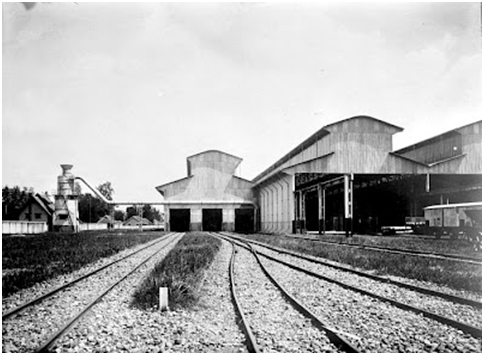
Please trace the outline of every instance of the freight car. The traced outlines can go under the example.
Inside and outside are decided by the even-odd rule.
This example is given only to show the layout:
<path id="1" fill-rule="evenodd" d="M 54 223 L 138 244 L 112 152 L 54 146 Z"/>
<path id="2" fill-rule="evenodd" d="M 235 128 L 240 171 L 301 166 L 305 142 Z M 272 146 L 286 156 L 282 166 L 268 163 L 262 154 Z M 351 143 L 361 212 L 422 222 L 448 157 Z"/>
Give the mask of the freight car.
<path id="1" fill-rule="evenodd" d="M 439 238 L 443 236 L 448 236 L 453 239 L 462 238 L 472 241 L 481 241 L 482 235 L 482 202 L 473 202 L 471 203 L 466 203 L 439 205 L 429 206 L 424 208 L 425 225 L 418 228 L 420 233 L 428 235 L 433 235 Z"/>

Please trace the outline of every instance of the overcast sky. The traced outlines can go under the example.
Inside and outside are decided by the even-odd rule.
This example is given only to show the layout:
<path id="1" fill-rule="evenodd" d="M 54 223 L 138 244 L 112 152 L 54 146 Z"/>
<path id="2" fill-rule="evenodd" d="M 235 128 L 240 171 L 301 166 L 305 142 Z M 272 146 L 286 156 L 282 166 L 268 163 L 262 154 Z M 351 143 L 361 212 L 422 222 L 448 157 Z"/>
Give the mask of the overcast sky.
<path id="1" fill-rule="evenodd" d="M 394 136 L 394 150 L 482 118 L 482 65 L 480 3 L 334 3 L 330 4 L 260 3 L 40 3 L 28 11 L 19 3 L 2 3 L 3 32 L 2 185 L 32 186 L 37 191 L 54 192 L 61 163 L 74 163 L 73 173 L 96 185 L 109 180 L 115 189 L 115 200 L 161 200 L 154 187 L 186 176 L 186 157 L 208 149 L 217 149 L 244 158 L 238 176 L 251 179 L 323 126 L 356 115 L 369 115 L 402 127 L 404 131 Z"/>

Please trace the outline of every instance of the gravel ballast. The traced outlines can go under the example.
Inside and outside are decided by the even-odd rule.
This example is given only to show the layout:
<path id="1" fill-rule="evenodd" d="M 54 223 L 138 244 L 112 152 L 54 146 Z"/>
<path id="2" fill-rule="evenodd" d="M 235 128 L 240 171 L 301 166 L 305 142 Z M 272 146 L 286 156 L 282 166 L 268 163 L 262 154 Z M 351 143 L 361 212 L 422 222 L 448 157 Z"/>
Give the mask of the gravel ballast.
<path id="1" fill-rule="evenodd" d="M 473 338 L 461 331 L 414 313 L 402 310 L 391 305 L 312 277 L 262 257 L 263 263 L 283 286 L 299 300 L 324 320 L 339 330 L 352 334 L 358 338 L 354 343 L 364 351 L 371 352 L 475 352 L 480 353 L 482 348 L 482 340 Z"/>
<path id="2" fill-rule="evenodd" d="M 310 321 L 293 308 L 291 304 L 283 298 L 281 293 L 264 274 L 253 255 L 244 249 L 237 247 L 237 251 L 234 271 L 235 275 L 236 293 L 244 313 L 258 344 L 263 352 L 337 352 L 338 350 L 329 340 L 323 332 L 313 326 Z"/>
<path id="3" fill-rule="evenodd" d="M 163 352 L 246 352 L 244 336 L 237 326 L 229 289 L 228 268 L 230 257 L 230 244 L 223 242 L 220 251 L 207 271 L 200 289 L 201 301 L 195 309 L 160 312 L 156 309 L 146 311 L 131 307 L 132 296 L 144 277 L 169 251 L 163 252 L 155 259 L 149 262 L 114 290 L 73 328 L 71 332 L 60 340 L 55 352 L 138 352 L 142 353 Z"/>
<path id="4" fill-rule="evenodd" d="M 228 271 L 232 248 L 231 244 L 224 240 L 213 262 L 204 273 L 199 290 L 199 302 L 194 308 L 161 312 L 157 309 L 141 310 L 132 306 L 133 295 L 156 264 L 162 260 L 176 243 L 172 243 L 115 288 L 60 339 L 53 352 L 136 352 L 140 353 L 169 352 L 225 353 L 246 352 L 245 337 L 238 325 L 231 296 Z M 453 328 L 416 314 L 304 274 L 262 257 L 262 261 L 282 286 L 331 327 L 349 335 L 348 339 L 364 352 L 482 352 L 482 341 Z M 235 270 L 236 292 L 255 336 L 264 352 L 337 352 L 324 333 L 316 328 L 287 301 L 262 271 L 254 256 L 245 249 L 237 247 Z M 32 352 L 61 326 L 105 288 L 155 250 L 154 245 L 138 255 L 109 268 L 52 298 L 28 309 L 23 313 L 3 322 L 3 352 Z M 392 286 L 336 270 L 275 252 L 269 252 L 266 248 L 254 247 L 277 257 L 328 276 L 336 277 L 340 280 L 399 301 L 412 304 L 458 320 L 465 314 L 469 323 L 478 324 L 481 314 L 462 305 L 456 307 L 448 302 L 407 290 L 399 290 Z M 145 246 L 146 244 L 119 253 L 77 271 L 21 291 L 4 300 L 2 306 L 3 312 L 55 287 Z"/>
<path id="5" fill-rule="evenodd" d="M 146 243 L 138 245 L 129 249 L 125 249 L 118 253 L 105 258 L 100 259 L 94 263 L 85 266 L 69 274 L 64 274 L 48 280 L 43 281 L 27 289 L 23 289 L 3 299 L 2 300 L 2 313 L 9 311 L 26 302 L 44 294 L 58 287 L 90 273 L 97 269 L 139 250 L 154 242 L 154 240 Z M 161 233 L 160 237 L 167 234 Z"/>
<path id="6" fill-rule="evenodd" d="M 284 261 L 300 267 L 364 290 L 408 305 L 463 322 L 476 327 L 480 327 L 482 323 L 482 315 L 481 310 L 467 305 L 457 304 L 439 297 L 427 295 L 414 291 L 403 288 L 393 284 L 381 282 L 347 272 L 339 270 L 313 262 L 292 256 L 276 252 L 260 246 L 254 246 L 255 250 L 260 251 Z"/>
<path id="7" fill-rule="evenodd" d="M 171 236 L 170 238 L 154 245 L 78 283 L 43 301 L 28 308 L 23 312 L 2 322 L 2 348 L 4 352 L 32 352 L 38 347 L 75 315 L 94 299 L 97 295 L 162 246 L 174 240 Z M 163 250 L 168 250 L 174 246 L 176 242 L 172 242 Z M 73 279 L 72 275 L 66 275 L 65 279 Z M 30 296 L 22 302 L 25 302 L 34 298 Z M 182 236 L 178 235 L 175 239 L 177 240 Z M 21 301 L 17 295 L 16 300 Z"/>
<path id="8" fill-rule="evenodd" d="M 480 301 L 482 300 L 482 294 L 480 293 L 448 287 L 444 285 L 438 284 L 432 282 L 413 279 L 391 275 L 384 275 L 384 277 L 388 279 L 431 290 L 469 299 L 469 300 Z M 381 277 L 382 275 L 374 270 L 369 270 L 356 267 L 352 267 L 347 264 L 324 258 L 311 255 L 306 255 L 337 267 L 351 268 L 358 271 L 376 275 Z M 227 233 L 230 235 L 249 242 L 254 242 L 254 239 L 248 239 L 234 233 Z M 287 250 L 297 254 L 297 252 L 286 249 Z"/>

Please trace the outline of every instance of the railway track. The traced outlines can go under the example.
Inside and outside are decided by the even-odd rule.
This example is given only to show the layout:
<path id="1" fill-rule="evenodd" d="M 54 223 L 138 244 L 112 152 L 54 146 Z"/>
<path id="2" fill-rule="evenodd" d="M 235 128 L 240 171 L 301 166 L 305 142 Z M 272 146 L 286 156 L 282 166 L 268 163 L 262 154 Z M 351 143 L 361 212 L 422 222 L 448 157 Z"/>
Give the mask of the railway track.
<path id="1" fill-rule="evenodd" d="M 482 258 L 454 254 L 434 253 L 423 251 L 405 249 L 397 248 L 390 248 L 384 247 L 363 245 L 357 244 L 345 243 L 333 241 L 322 240 L 315 237 L 305 237 L 287 234 L 284 234 L 284 236 L 292 238 L 314 241 L 315 242 L 324 244 L 335 245 L 346 247 L 363 249 L 389 253 L 394 254 L 401 254 L 420 257 L 440 259 L 449 259 L 451 260 L 469 263 L 482 264 Z"/>
<path id="2" fill-rule="evenodd" d="M 390 284 L 423 294 L 437 297 L 459 304 L 472 306 L 473 307 L 482 309 L 482 302 L 430 289 L 421 287 L 406 283 L 397 281 L 390 278 L 380 276 L 346 267 L 323 261 L 322 259 L 299 253 L 293 252 L 289 250 L 272 246 L 268 244 L 240 237 L 233 234 L 225 234 L 226 236 L 237 238 L 265 248 L 278 253 L 292 256 L 318 264 L 326 266 L 330 268 L 350 273 L 383 283 Z"/>
<path id="3" fill-rule="evenodd" d="M 141 249 L 94 271 L 68 284 L 64 285 L 21 306 L 9 312 L 8 316 L 3 318 L 3 338 L 9 331 L 14 332 L 20 328 L 24 333 L 26 328 L 31 329 L 32 339 L 28 340 L 21 352 L 46 352 L 52 349 L 58 340 L 72 328 L 86 314 L 112 290 L 169 245 L 181 238 L 182 233 L 170 233 Z M 62 296 L 64 308 L 49 306 L 50 299 L 55 304 L 55 299 Z M 122 269 L 130 270 L 124 273 Z"/>
<path id="4" fill-rule="evenodd" d="M 240 319 L 241 327 L 246 336 L 249 352 L 266 352 L 270 351 L 285 352 L 358 352 L 360 351 L 340 334 L 326 326 L 322 321 L 287 292 L 265 268 L 254 251 L 247 247 L 248 251 L 236 246 L 239 242 L 230 241 L 233 248 L 229 271 L 230 275 L 231 291 L 235 306 Z M 227 238 L 219 234 L 212 234 L 226 240 Z M 235 262 L 238 258 L 241 262 Z"/>
<path id="5" fill-rule="evenodd" d="M 77 278 L 69 282 L 63 284 L 47 292 L 36 297 L 31 300 L 20 305 L 9 309 L 2 313 L 2 320 L 5 320 L 21 312 L 25 309 L 46 299 L 55 295 L 61 291 L 67 288 L 76 284 L 81 281 L 98 273 L 105 269 L 118 263 L 138 253 L 139 253 L 155 244 L 160 243 L 174 233 L 170 233 L 150 243 L 149 244 L 123 257 L 113 261 L 96 269 Z"/>
<path id="6" fill-rule="evenodd" d="M 359 316 L 346 324 L 352 333 L 360 336 L 365 350 L 376 351 L 384 350 L 391 351 L 434 351 L 438 349 L 444 351 L 464 349 L 453 344 L 451 340 L 441 338 L 450 335 L 454 339 L 463 337 L 462 342 L 468 341 L 473 352 L 482 347 L 481 340 L 482 332 L 480 328 L 393 300 L 363 289 L 331 278 L 321 274 L 293 264 L 258 250 L 264 263 L 274 270 L 282 266 L 285 270 L 279 281 L 285 281 L 285 286 L 289 289 L 300 295 L 299 299 L 305 300 L 319 309 L 322 314 L 328 314 L 328 309 L 335 308 L 334 314 L 339 312 L 352 313 L 357 312 L 359 300 L 363 299 L 365 304 L 369 303 L 372 307 L 366 307 L 364 317 Z M 412 319 L 409 323 L 422 323 L 420 333 L 411 328 L 407 328 L 405 334 L 398 335 L 401 338 L 412 337 L 411 342 L 416 348 L 406 348 L 403 341 L 396 344 L 387 344 L 383 340 L 394 337 L 393 333 L 377 338 L 373 335 L 369 325 L 360 321 L 360 317 L 367 318 L 377 317 L 378 321 L 373 320 L 375 329 L 381 329 L 382 333 L 387 333 L 390 328 L 396 333 L 400 334 L 398 327 L 399 319 Z M 321 292 L 328 293 L 328 289 L 334 289 L 336 284 L 336 289 L 345 289 L 341 296 L 336 298 L 329 307 L 325 305 L 327 298 L 317 298 Z M 306 292 L 300 283 L 303 278 L 309 283 L 320 285 Z M 380 318 L 386 322 L 398 324 L 388 328 L 381 326 Z M 350 307 L 346 309 L 340 305 L 345 298 L 349 299 L 347 303 Z M 375 312 L 374 308 L 382 308 L 381 312 Z M 431 341 L 437 337 L 439 337 L 439 341 Z M 334 316 L 331 311 L 327 317 Z M 330 292 L 328 298 L 333 299 Z M 336 321 L 340 324 L 340 317 Z M 306 276 L 301 276 L 302 272 Z M 400 318 L 397 313 L 401 314 Z M 356 320 L 355 324 L 351 323 Z"/>

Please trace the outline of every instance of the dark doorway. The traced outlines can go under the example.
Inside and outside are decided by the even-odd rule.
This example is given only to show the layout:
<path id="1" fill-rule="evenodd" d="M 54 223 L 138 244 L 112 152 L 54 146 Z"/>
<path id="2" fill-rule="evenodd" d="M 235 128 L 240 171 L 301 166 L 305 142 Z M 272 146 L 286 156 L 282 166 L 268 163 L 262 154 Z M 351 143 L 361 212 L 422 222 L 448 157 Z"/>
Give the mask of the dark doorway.
<path id="1" fill-rule="evenodd" d="M 202 209 L 202 230 L 205 231 L 221 231 L 222 229 L 222 209 Z"/>
<path id="2" fill-rule="evenodd" d="M 254 209 L 250 208 L 243 208 L 241 209 L 235 209 L 235 231 L 238 232 L 246 233 L 250 233 L 254 232 Z"/>
<path id="3" fill-rule="evenodd" d="M 190 227 L 190 209 L 171 209 L 169 210 L 170 218 L 170 231 L 179 232 L 184 232 L 189 231 Z"/>
<path id="4" fill-rule="evenodd" d="M 319 231 L 319 204 L 318 195 L 317 191 L 311 191 L 306 193 L 305 197 L 306 221 L 306 227 L 308 231 Z"/>

